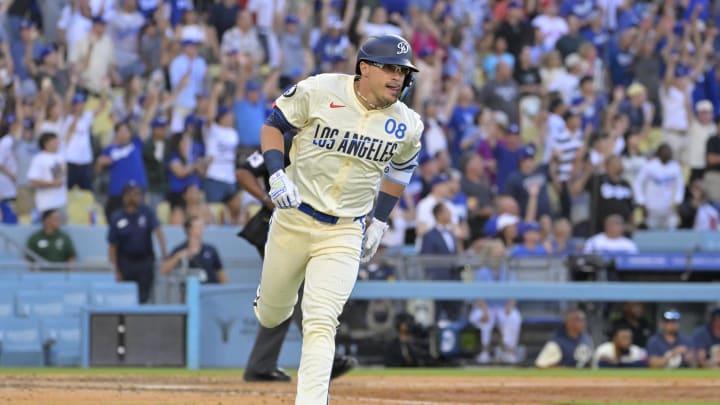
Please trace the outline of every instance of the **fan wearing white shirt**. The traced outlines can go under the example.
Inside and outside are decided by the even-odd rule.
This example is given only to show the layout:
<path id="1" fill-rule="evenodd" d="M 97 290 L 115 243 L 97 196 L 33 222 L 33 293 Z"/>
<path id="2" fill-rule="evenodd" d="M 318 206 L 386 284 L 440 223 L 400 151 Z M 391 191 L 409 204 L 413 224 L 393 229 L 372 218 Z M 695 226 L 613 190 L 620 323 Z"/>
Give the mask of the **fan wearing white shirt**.
<path id="1" fill-rule="evenodd" d="M 634 241 L 623 236 L 624 228 L 624 221 L 621 215 L 614 214 L 608 216 L 605 221 L 604 228 L 604 232 L 596 235 L 588 239 L 585 244 L 583 252 L 586 254 L 634 254 L 638 253 L 638 248 Z"/>
<path id="2" fill-rule="evenodd" d="M 403 28 L 389 23 L 387 11 L 384 7 L 380 6 L 376 7 L 372 10 L 372 16 L 370 16 L 370 6 L 364 6 L 361 11 L 361 15 L 356 27 L 356 33 L 360 36 L 365 38 L 374 36 L 389 35 L 403 35 Z M 394 22 L 400 23 L 404 25 L 404 20 L 396 15 L 391 16 L 391 18 Z"/>
<path id="3" fill-rule="evenodd" d="M 35 205 L 37 209 L 41 213 L 50 209 L 57 209 L 64 212 L 67 202 L 67 193 L 66 186 L 67 172 L 66 163 L 59 152 L 59 143 L 57 135 L 53 133 L 43 133 L 40 137 L 38 142 L 41 151 L 33 157 L 28 172 L 28 177 L 32 185 L 35 189 Z"/>
<path id="4" fill-rule="evenodd" d="M 91 130 L 95 116 L 105 107 L 105 97 L 103 97 L 97 109 L 93 111 L 85 111 L 87 96 L 82 93 L 76 93 L 72 99 L 70 113 L 62 124 L 62 130 L 59 135 L 63 137 L 60 143 L 62 154 L 68 166 L 67 179 L 67 187 L 70 189 L 76 186 L 85 190 L 92 190 L 93 176 L 93 153 L 91 137 Z"/>
<path id="5" fill-rule="evenodd" d="M 210 161 L 203 184 L 206 201 L 210 203 L 222 202 L 226 196 L 233 194 L 237 191 L 235 172 L 239 136 L 234 126 L 235 118 L 230 108 L 221 105 L 217 110 L 215 122 L 210 125 L 205 142 L 206 150 L 206 156 Z M 218 85 L 213 90 L 210 103 L 214 103 L 223 91 L 222 86 Z"/>

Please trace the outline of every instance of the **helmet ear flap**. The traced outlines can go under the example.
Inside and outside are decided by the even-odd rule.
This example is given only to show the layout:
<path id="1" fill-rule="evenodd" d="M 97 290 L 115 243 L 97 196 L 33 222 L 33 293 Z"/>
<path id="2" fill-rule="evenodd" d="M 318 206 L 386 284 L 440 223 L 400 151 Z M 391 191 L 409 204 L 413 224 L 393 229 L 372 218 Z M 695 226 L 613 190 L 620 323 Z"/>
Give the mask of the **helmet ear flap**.
<path id="1" fill-rule="evenodd" d="M 410 92 L 415 83 L 415 79 L 413 73 L 409 73 L 405 78 L 403 82 L 403 86 L 400 97 L 399 98 L 400 101 L 404 101 L 407 96 Z"/>

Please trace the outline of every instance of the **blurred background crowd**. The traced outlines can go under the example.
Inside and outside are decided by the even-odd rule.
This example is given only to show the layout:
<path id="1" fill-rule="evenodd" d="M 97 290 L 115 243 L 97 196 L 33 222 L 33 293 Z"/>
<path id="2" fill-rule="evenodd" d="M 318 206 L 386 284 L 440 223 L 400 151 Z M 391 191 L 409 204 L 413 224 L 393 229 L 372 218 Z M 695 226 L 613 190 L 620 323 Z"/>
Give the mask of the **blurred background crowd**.
<path id="1" fill-rule="evenodd" d="M 720 186 L 720 145 L 715 120 L 720 114 L 720 92 L 717 66 L 719 2 L 704 0 L 630 1 L 616 0 L 273 0 L 44 0 L 3 0 L 0 4 L 3 26 L 0 59 L 0 136 L 0 190 L 3 223 L 37 222 L 44 211 L 57 208 L 70 223 L 100 223 L 121 205 L 122 188 L 130 181 L 139 184 L 162 222 L 181 225 L 188 216 L 199 216 L 209 225 L 242 225 L 260 202 L 238 188 L 235 170 L 259 145 L 259 130 L 274 100 L 285 88 L 307 76 L 325 72 L 354 73 L 356 47 L 369 35 L 396 34 L 409 38 L 419 70 L 413 92 L 405 102 L 421 114 L 426 128 L 416 176 L 394 214 L 385 247 L 414 246 L 424 253 L 459 253 L 487 248 L 486 237 L 497 237 L 512 255 L 539 255 L 575 252 L 634 252 L 632 241 L 626 238 L 637 228 L 717 230 Z M 430 242 L 440 236 L 442 247 Z M 584 245 L 573 238 L 590 238 Z"/>

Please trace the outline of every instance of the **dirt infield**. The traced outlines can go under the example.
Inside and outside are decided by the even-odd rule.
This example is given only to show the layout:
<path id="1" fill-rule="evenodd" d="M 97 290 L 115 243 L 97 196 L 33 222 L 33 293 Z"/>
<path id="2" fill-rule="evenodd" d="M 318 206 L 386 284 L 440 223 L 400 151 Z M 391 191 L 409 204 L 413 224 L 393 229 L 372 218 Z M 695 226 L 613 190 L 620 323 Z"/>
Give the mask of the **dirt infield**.
<path id="1" fill-rule="evenodd" d="M 432 405 L 513 404 L 603 403 L 618 402 L 629 404 L 666 402 L 720 403 L 720 380 L 716 378 L 631 378 L 586 376 L 575 378 L 553 377 L 436 376 L 356 376 L 350 375 L 337 380 L 331 387 L 331 405 Z M 181 404 L 236 405 L 293 405 L 295 384 L 251 384 L 243 382 L 239 376 L 182 375 L 178 376 L 108 374 L 4 374 L 0 380 L 0 404 L 25 405 L 177 405 Z"/>

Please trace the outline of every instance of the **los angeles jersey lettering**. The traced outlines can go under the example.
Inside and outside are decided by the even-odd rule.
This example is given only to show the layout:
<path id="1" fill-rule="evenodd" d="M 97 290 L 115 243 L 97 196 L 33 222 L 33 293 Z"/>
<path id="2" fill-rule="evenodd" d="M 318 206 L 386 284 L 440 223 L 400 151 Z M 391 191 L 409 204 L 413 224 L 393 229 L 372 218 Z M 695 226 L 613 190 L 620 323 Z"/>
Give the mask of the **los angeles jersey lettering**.
<path id="1" fill-rule="evenodd" d="M 383 110 L 367 110 L 360 102 L 354 92 L 354 76 L 341 74 L 321 74 L 302 81 L 276 100 L 276 104 L 290 124 L 300 129 L 293 139 L 290 155 L 291 164 L 287 169 L 288 175 L 298 187 L 302 201 L 325 213 L 342 217 L 354 217 L 366 214 L 371 210 L 377 187 L 385 169 L 391 162 L 394 167 L 405 167 L 417 158 L 423 126 L 420 116 L 400 101 Z"/>

